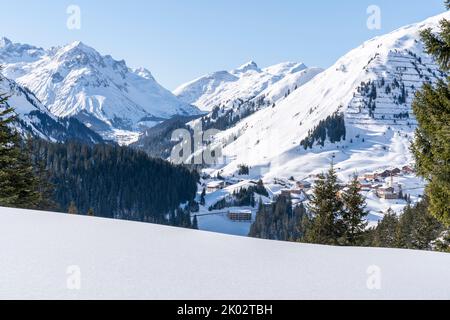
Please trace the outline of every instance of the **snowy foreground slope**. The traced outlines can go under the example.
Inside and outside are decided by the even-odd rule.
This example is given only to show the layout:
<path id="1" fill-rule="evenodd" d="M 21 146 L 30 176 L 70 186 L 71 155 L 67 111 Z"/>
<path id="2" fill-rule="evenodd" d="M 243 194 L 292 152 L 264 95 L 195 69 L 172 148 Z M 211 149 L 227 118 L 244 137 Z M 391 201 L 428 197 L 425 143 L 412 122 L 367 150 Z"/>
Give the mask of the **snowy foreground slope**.
<path id="1" fill-rule="evenodd" d="M 445 254 L 402 250 L 355 248 L 340 248 L 269 241 L 245 238 L 146 224 L 67 215 L 0 208 L 0 299 L 25 298 L 68 299 L 290 299 L 450 299 L 450 254 Z M 79 268 L 81 290 L 68 290 L 67 281 L 71 282 L 73 274 L 67 274 Z M 371 289 L 377 282 L 370 275 L 374 272 L 379 275 L 380 289 Z"/>

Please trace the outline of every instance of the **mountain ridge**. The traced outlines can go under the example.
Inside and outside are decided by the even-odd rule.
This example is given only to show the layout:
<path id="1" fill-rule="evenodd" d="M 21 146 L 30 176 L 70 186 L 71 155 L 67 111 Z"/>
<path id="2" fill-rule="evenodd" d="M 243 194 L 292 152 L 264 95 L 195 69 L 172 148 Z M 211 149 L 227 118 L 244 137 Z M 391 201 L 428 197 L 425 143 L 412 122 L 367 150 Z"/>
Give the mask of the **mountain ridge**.
<path id="1" fill-rule="evenodd" d="M 5 94 L 9 97 L 7 102 L 7 106 L 13 107 L 18 119 L 13 125 L 19 132 L 23 136 L 31 136 L 53 142 L 65 142 L 71 140 L 75 140 L 90 144 L 101 143 L 105 141 L 96 133 L 88 128 L 76 119 L 71 117 L 67 117 L 59 118 L 51 114 L 49 111 L 31 91 L 18 85 L 15 81 L 6 78 L 0 74 L 0 93 Z"/>
<path id="2" fill-rule="evenodd" d="M 4 74 L 35 94 L 52 113 L 59 117 L 79 117 L 81 121 L 106 138 L 116 138 L 116 133 L 121 131 L 138 132 L 143 128 L 152 126 L 160 122 L 160 119 L 168 119 L 176 115 L 191 115 L 201 113 L 196 107 L 182 102 L 170 92 L 157 83 L 151 72 L 143 68 L 133 69 L 129 68 L 124 60 L 115 60 L 109 55 L 102 55 L 93 48 L 86 45 L 80 41 L 76 41 L 64 46 L 56 47 L 46 50 L 28 45 L 14 43 L 7 39 L 3 39 L 0 49 L 0 64 L 4 65 Z M 102 125 L 97 125 L 99 120 Z"/>
<path id="3" fill-rule="evenodd" d="M 319 68 L 308 68 L 304 63 L 286 62 L 281 63 L 265 68 L 259 68 L 255 61 L 250 61 L 235 69 L 227 71 L 218 71 L 202 76 L 184 84 L 175 89 L 173 93 L 182 100 L 186 102 L 197 106 L 202 110 L 211 111 L 216 107 L 230 107 L 238 100 L 247 100 L 266 95 L 270 88 L 278 84 L 279 90 L 284 92 L 281 96 L 271 100 L 270 103 L 275 103 L 289 91 L 293 91 L 297 87 L 302 85 L 311 79 L 323 70 Z M 287 78 L 290 78 L 290 82 L 282 85 L 283 80 L 288 81 Z"/>

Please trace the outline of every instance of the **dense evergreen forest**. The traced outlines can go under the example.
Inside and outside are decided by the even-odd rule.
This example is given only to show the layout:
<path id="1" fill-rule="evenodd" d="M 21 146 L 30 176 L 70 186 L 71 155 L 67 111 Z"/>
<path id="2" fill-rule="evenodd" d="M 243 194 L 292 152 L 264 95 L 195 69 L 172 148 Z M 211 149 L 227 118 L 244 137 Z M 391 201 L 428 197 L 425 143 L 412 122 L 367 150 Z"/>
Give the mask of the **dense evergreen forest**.
<path id="1" fill-rule="evenodd" d="M 326 118 L 325 120 L 321 120 L 317 126 L 312 130 L 310 130 L 308 135 L 305 139 L 300 142 L 300 145 L 304 147 L 305 150 L 313 147 L 316 142 L 319 145 L 324 146 L 325 142 L 328 138 L 331 143 L 339 142 L 346 139 L 346 129 L 345 124 L 344 113 L 337 112 L 332 115 Z"/>
<path id="2" fill-rule="evenodd" d="M 448 77 L 434 85 L 430 83 L 425 85 L 416 95 L 413 105 L 413 110 L 418 122 L 416 136 L 411 148 L 415 159 L 418 172 L 428 183 L 424 200 L 414 205 L 409 204 L 400 216 L 389 209 L 377 226 L 367 229 L 366 218 L 366 200 L 360 193 L 360 186 L 356 178 L 351 183 L 346 190 L 341 190 L 333 166 L 326 174 L 320 175 L 314 187 L 312 199 L 308 206 L 309 215 L 303 214 L 303 219 L 293 218 L 293 208 L 286 199 L 277 199 L 275 203 L 268 207 L 260 206 L 256 220 L 251 229 L 250 236 L 272 239 L 285 239 L 291 229 L 303 231 L 288 239 L 294 241 L 320 244 L 382 247 L 441 251 L 450 252 L 450 163 L 449 155 L 450 143 L 447 129 L 450 117 L 450 86 Z M 421 35 L 427 53 L 433 56 L 443 70 L 447 72 L 450 68 L 450 21 L 445 19 L 440 22 L 440 31 L 436 33 L 431 29 L 424 29 Z M 318 125 L 301 144 L 306 149 L 312 147 L 316 141 L 321 146 L 327 137 L 333 142 L 345 137 L 345 124 L 337 113 Z M 372 115 L 376 107 L 373 102 L 377 94 L 375 84 L 364 84 L 361 90 L 370 98 Z M 402 89 L 397 103 L 402 104 L 406 102 L 407 92 L 404 86 L 394 81 L 394 87 Z M 446 7 L 450 10 L 450 0 L 445 0 Z M 410 116 L 404 113 L 396 117 L 401 118 Z"/>
<path id="3" fill-rule="evenodd" d="M 258 195 L 268 197 L 268 193 L 264 186 L 264 185 L 261 179 L 257 183 L 246 188 L 240 188 L 239 190 L 235 190 L 230 196 L 223 198 L 213 205 L 209 207 L 209 211 L 216 210 L 220 210 L 225 208 L 234 207 L 248 206 L 255 207 L 256 203 L 255 194 Z"/>
<path id="4" fill-rule="evenodd" d="M 303 238 L 309 219 L 306 210 L 302 204 L 298 206 L 293 207 L 290 197 L 280 195 L 273 204 L 265 205 L 259 202 L 258 213 L 255 222 L 252 224 L 249 235 L 251 237 L 266 239 L 285 241 L 296 241 Z"/>
<path id="5" fill-rule="evenodd" d="M 192 129 L 186 124 L 189 122 L 199 117 L 197 116 L 176 116 L 159 124 L 154 127 L 147 129 L 137 142 L 131 145 L 133 147 L 137 149 L 143 150 L 151 156 L 164 159 L 168 159 L 174 146 L 180 142 L 171 140 L 173 132 L 178 129 L 185 129 L 192 132 Z"/>
<path id="6" fill-rule="evenodd" d="M 53 198 L 61 211 L 82 214 L 88 214 L 103 217 L 160 223 L 182 224 L 189 227 L 190 219 L 176 219 L 177 214 L 189 215 L 185 210 L 176 210 L 181 203 L 193 202 L 197 190 L 198 174 L 180 166 L 175 166 L 164 160 L 151 158 L 143 152 L 128 148 L 105 144 L 90 146 L 74 142 L 59 144 L 50 143 L 40 140 L 34 140 L 31 145 L 33 163 L 37 166 L 42 163 L 49 175 L 50 181 L 54 186 L 54 194 Z"/>
<path id="7" fill-rule="evenodd" d="M 415 205 L 409 205 L 405 208 L 403 213 L 399 215 L 390 210 L 385 215 L 376 227 L 367 228 L 365 204 L 365 199 L 360 193 L 360 186 L 355 178 L 345 192 L 339 192 L 340 187 L 337 183 L 335 172 L 332 167 L 328 173 L 319 178 L 315 187 L 311 202 L 305 207 L 301 204 L 293 207 L 290 197 L 281 195 L 275 199 L 273 203 L 265 205 L 259 204 L 256 220 L 251 227 L 249 236 L 257 238 L 317 244 L 345 246 L 358 246 L 396 248 L 450 252 L 450 230 L 429 213 L 429 203 L 427 198 Z"/>

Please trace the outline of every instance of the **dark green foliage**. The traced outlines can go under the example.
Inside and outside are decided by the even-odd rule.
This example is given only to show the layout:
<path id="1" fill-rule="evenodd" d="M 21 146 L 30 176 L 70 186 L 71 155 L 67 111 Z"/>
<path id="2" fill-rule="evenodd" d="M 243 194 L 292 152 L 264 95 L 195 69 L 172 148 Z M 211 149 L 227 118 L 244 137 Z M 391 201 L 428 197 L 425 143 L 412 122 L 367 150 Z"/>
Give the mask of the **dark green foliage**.
<path id="1" fill-rule="evenodd" d="M 434 34 L 431 28 L 425 30 L 421 32 L 422 40 L 425 45 L 426 50 L 425 51 L 429 54 L 433 56 L 440 65 L 444 71 L 448 71 L 450 68 L 450 21 L 443 19 L 440 23 L 440 27 L 441 31 L 438 35 Z"/>
<path id="2" fill-rule="evenodd" d="M 395 248 L 397 244 L 397 238 L 398 218 L 393 211 L 389 210 L 384 216 L 382 220 L 378 224 L 372 235 L 373 239 L 371 244 L 376 247 Z"/>
<path id="3" fill-rule="evenodd" d="M 426 199 L 414 206 L 407 206 L 404 210 L 402 214 L 398 216 L 390 210 L 379 223 L 376 227 L 370 230 L 367 234 L 370 238 L 369 245 L 377 247 L 396 248 L 423 250 L 431 250 L 434 242 L 439 236 L 444 229 L 437 219 L 432 216 L 428 211 L 428 202 Z"/>
<path id="4" fill-rule="evenodd" d="M 200 206 L 199 208 L 199 203 L 194 200 L 190 200 L 188 203 L 187 209 L 192 213 L 195 212 L 199 212 Z"/>
<path id="5" fill-rule="evenodd" d="M 268 197 L 269 197 L 269 192 L 268 194 L 267 190 L 264 185 L 263 181 L 260 179 L 253 188 L 255 193 L 256 193 L 263 196 Z"/>
<path id="6" fill-rule="evenodd" d="M 232 193 L 231 197 L 227 197 L 222 199 L 208 209 L 211 211 L 214 210 L 218 210 L 230 207 L 235 207 L 248 206 L 255 207 L 256 203 L 255 194 L 268 197 L 269 194 L 264 186 L 263 182 L 260 180 L 255 184 L 245 188 L 240 188 L 239 190 Z"/>
<path id="7" fill-rule="evenodd" d="M 268 205 L 264 205 L 260 202 L 255 222 L 252 224 L 249 235 L 251 237 L 266 239 L 286 241 L 297 241 L 303 238 L 306 229 L 308 225 L 309 221 L 306 211 L 302 204 L 293 208 L 292 203 L 290 198 L 282 195 L 277 198 L 273 204 Z"/>
<path id="8" fill-rule="evenodd" d="M 238 175 L 249 175 L 249 167 L 246 165 L 242 164 L 238 166 Z"/>
<path id="9" fill-rule="evenodd" d="M 167 223 L 166 213 L 176 210 L 179 205 L 194 200 L 199 175 L 181 166 L 175 166 L 164 160 L 150 158 L 146 153 L 127 148 L 109 145 L 101 145 L 89 146 L 73 142 L 62 144 L 54 144 L 38 140 L 33 143 L 33 154 L 42 161 L 45 161 L 45 165 L 51 176 L 51 181 L 55 187 L 54 199 L 63 211 L 67 211 L 72 201 L 77 208 L 79 213 L 86 213 L 91 207 L 97 216 L 160 223 Z M 186 224 L 184 219 L 181 223 Z"/>
<path id="10" fill-rule="evenodd" d="M 53 211 L 58 211 L 59 207 L 53 199 L 55 190 L 55 186 L 51 183 L 51 179 L 50 172 L 46 168 L 45 162 L 39 154 L 33 154 L 32 150 L 33 146 L 33 141 L 30 137 L 27 141 L 25 149 L 30 155 L 31 162 L 34 168 L 34 174 L 37 179 L 37 190 L 39 194 L 39 200 L 37 204 L 36 208 L 40 210 Z"/>
<path id="11" fill-rule="evenodd" d="M 369 96 L 372 100 L 376 100 L 377 98 L 377 90 L 374 82 L 372 82 L 371 85 L 371 90 Z"/>
<path id="12" fill-rule="evenodd" d="M 171 210 L 169 215 L 169 219 L 168 221 L 164 221 L 164 224 L 168 223 L 169 225 L 174 226 L 185 228 L 193 228 L 193 222 L 191 219 L 191 215 L 189 210 L 185 208 L 186 209 L 180 208 L 178 208 L 174 210 Z"/>
<path id="13" fill-rule="evenodd" d="M 428 84 L 424 85 L 423 89 L 417 93 L 416 98 L 413 105 L 413 109 L 419 125 L 416 131 L 416 138 L 412 146 L 412 150 L 416 160 L 416 164 L 418 173 L 427 179 L 429 183 L 427 187 L 427 194 L 430 200 L 430 211 L 443 222 L 450 225 L 450 115 L 450 89 L 448 84 L 441 81 L 434 88 Z"/>
<path id="14" fill-rule="evenodd" d="M 241 188 L 237 191 L 234 191 L 231 197 L 227 197 L 220 200 L 216 203 L 209 207 L 209 211 L 216 210 L 220 210 L 225 208 L 232 207 L 250 206 L 255 207 L 255 195 L 254 197 L 255 190 L 253 186 L 246 188 Z"/>
<path id="15" fill-rule="evenodd" d="M 447 230 L 447 231 L 443 233 L 441 238 L 437 240 L 434 244 L 435 246 L 435 250 L 438 251 L 443 252 L 450 253 L 450 230 Z"/>
<path id="16" fill-rule="evenodd" d="M 412 207 L 408 205 L 400 216 L 397 231 L 397 246 L 401 248 L 427 250 L 431 248 L 430 244 L 439 236 L 440 230 L 442 230 L 442 226 L 433 216 L 429 214 L 428 209 L 427 201 L 425 200 Z"/>
<path id="17" fill-rule="evenodd" d="M 68 213 L 70 214 L 74 214 L 74 215 L 78 214 L 78 207 L 77 209 L 76 205 L 74 201 L 71 201 L 67 210 Z"/>
<path id="18" fill-rule="evenodd" d="M 39 192 L 40 183 L 34 172 L 30 157 L 29 150 L 22 143 L 19 133 L 10 127 L 16 120 L 14 113 L 14 109 L 7 104 L 8 97 L 4 94 L 0 94 L 0 206 L 34 209 L 38 209 L 39 205 L 42 200 L 42 196 Z"/>
<path id="19" fill-rule="evenodd" d="M 200 198 L 200 205 L 204 206 L 205 204 L 206 188 L 203 188 Z"/>
<path id="20" fill-rule="evenodd" d="M 173 131 L 179 129 L 185 129 L 192 132 L 191 128 L 185 124 L 199 117 L 197 116 L 176 116 L 159 124 L 154 127 L 147 129 L 137 142 L 131 145 L 133 147 L 144 151 L 153 157 L 166 159 L 170 157 L 173 147 L 179 142 L 171 141 Z"/>
<path id="21" fill-rule="evenodd" d="M 346 136 L 345 118 L 343 113 L 336 112 L 331 116 L 327 117 L 325 120 L 321 120 L 317 126 L 313 130 L 309 132 L 308 137 L 301 141 L 300 145 L 304 147 L 305 150 L 313 147 L 316 142 L 323 147 L 327 139 L 332 143 L 340 142 L 341 140 L 345 140 Z"/>
<path id="22" fill-rule="evenodd" d="M 199 229 L 198 225 L 198 221 L 197 216 L 196 214 L 193 219 L 192 225 L 192 229 L 197 229 L 197 230 Z"/>
<path id="23" fill-rule="evenodd" d="M 418 123 L 415 140 L 412 146 L 412 151 L 415 157 L 418 173 L 428 180 L 426 192 L 429 199 L 429 211 L 443 223 L 450 226 L 450 104 L 450 90 L 448 78 L 438 82 L 434 87 L 430 84 L 425 84 L 417 94 L 413 104 L 413 110 L 416 116 Z M 434 56 L 444 71 L 449 71 L 450 47 L 450 22 L 444 19 L 441 23 L 441 32 L 436 35 L 429 29 L 422 32 L 422 36 L 427 52 Z"/>
<path id="24" fill-rule="evenodd" d="M 338 195 L 340 188 L 337 179 L 336 173 L 332 165 L 327 174 L 320 175 L 316 181 L 313 192 L 313 195 L 309 205 L 309 209 L 312 215 L 312 222 L 310 227 L 307 231 L 305 240 L 310 243 L 334 245 L 338 244 L 343 234 L 343 228 L 340 219 L 343 209 L 344 204 Z"/>
<path id="25" fill-rule="evenodd" d="M 365 209 L 366 207 L 365 198 L 360 194 L 361 188 L 360 184 L 355 176 L 346 190 L 342 194 L 342 199 L 344 207 L 342 214 L 341 221 L 343 229 L 343 233 L 342 244 L 346 245 L 355 246 L 361 244 L 362 239 L 367 225 L 366 218 L 368 213 Z"/>
<path id="26" fill-rule="evenodd" d="M 408 94 L 406 88 L 405 90 L 405 86 L 402 82 L 400 96 L 398 98 L 398 100 L 397 98 L 399 104 L 404 104 L 406 103 Z"/>
<path id="27" fill-rule="evenodd" d="M 45 135 L 53 140 L 64 142 L 69 140 L 73 141 L 77 141 L 88 144 L 104 143 L 104 141 L 100 135 L 85 126 L 85 125 L 75 118 L 71 117 L 67 118 L 59 118 L 57 121 L 41 111 L 37 110 L 30 112 L 30 116 L 40 120 L 34 123 L 35 128 Z M 16 119 L 23 129 L 30 135 L 35 138 L 38 138 L 32 128 L 25 122 L 20 119 Z"/>
<path id="28" fill-rule="evenodd" d="M 237 99 L 234 103 L 234 107 L 226 110 L 223 106 L 222 108 L 218 106 L 214 107 L 212 113 L 203 117 L 202 118 L 202 126 L 203 130 L 214 129 L 223 131 L 230 128 L 243 119 L 249 116 L 262 108 L 262 107 L 270 105 L 270 102 L 265 100 L 264 97 L 256 99 L 254 97 L 247 100 Z"/>

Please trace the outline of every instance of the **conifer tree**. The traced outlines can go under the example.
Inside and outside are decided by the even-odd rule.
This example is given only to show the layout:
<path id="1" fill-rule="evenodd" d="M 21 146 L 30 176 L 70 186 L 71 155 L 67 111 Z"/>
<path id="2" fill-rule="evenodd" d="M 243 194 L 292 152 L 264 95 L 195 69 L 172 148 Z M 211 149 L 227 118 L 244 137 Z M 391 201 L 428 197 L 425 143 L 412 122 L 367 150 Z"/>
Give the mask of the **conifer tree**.
<path id="1" fill-rule="evenodd" d="M 441 238 L 434 243 L 436 251 L 450 253 L 450 231 L 448 231 L 443 233 Z"/>
<path id="2" fill-rule="evenodd" d="M 450 225 L 450 102 L 450 96 L 449 79 L 438 81 L 435 86 L 426 83 L 416 95 L 413 107 L 418 123 L 415 140 L 412 146 L 412 151 L 415 157 L 418 173 L 428 180 L 426 192 L 429 199 L 429 209 L 431 213 L 446 225 Z M 445 19 L 440 22 L 440 33 L 434 34 L 431 29 L 424 30 L 421 34 L 427 53 L 433 56 L 440 65 L 443 71 L 449 71 L 450 63 L 450 21 Z M 449 2 L 445 1 L 448 8 Z"/>
<path id="3" fill-rule="evenodd" d="M 327 244 L 332 245 L 338 243 L 338 239 L 342 236 L 342 226 L 339 220 L 343 207 L 343 203 L 338 194 L 340 189 L 334 167 L 332 164 L 327 174 L 321 174 L 315 184 L 312 198 L 309 205 L 309 209 L 313 216 L 311 224 L 305 238 L 307 242 L 319 244 Z"/>
<path id="4" fill-rule="evenodd" d="M 46 168 L 45 157 L 38 152 L 33 152 L 33 140 L 30 136 L 26 139 L 25 150 L 28 154 L 29 152 L 31 158 L 34 169 L 34 174 L 37 180 L 37 190 L 39 194 L 39 200 L 37 204 L 36 208 L 40 210 L 54 211 L 58 211 L 58 206 L 53 199 L 55 190 L 54 186 L 51 182 L 50 172 Z"/>
<path id="5" fill-rule="evenodd" d="M 347 190 L 342 194 L 342 198 L 344 209 L 342 214 L 343 238 L 343 244 L 353 246 L 361 244 L 362 238 L 367 226 L 366 216 L 369 214 L 365 209 L 366 205 L 364 197 L 360 194 L 361 186 L 355 175 Z"/>
<path id="6" fill-rule="evenodd" d="M 397 236 L 398 218 L 394 211 L 389 209 L 374 231 L 373 238 L 373 245 L 376 247 L 393 248 L 397 247 Z"/>
<path id="7" fill-rule="evenodd" d="M 95 214 L 93 208 L 89 208 L 88 212 L 87 213 L 88 216 L 93 216 L 91 217 L 95 216 Z"/>
<path id="8" fill-rule="evenodd" d="M 199 229 L 198 224 L 198 219 L 196 214 L 193 219 L 192 225 L 192 229 L 197 229 L 197 230 Z"/>
<path id="9" fill-rule="evenodd" d="M 68 209 L 68 213 L 70 214 L 74 214 L 74 215 L 78 214 L 78 210 L 76 206 L 74 201 L 71 201 Z"/>
<path id="10" fill-rule="evenodd" d="M 200 198 L 200 205 L 204 206 L 205 204 L 206 189 L 204 188 L 203 188 Z"/>
<path id="11" fill-rule="evenodd" d="M 34 174 L 30 154 L 27 149 L 23 148 L 19 133 L 10 126 L 17 120 L 13 108 L 8 105 L 8 96 L 4 94 L 0 94 L 0 206 L 4 206 L 22 208 L 37 209 L 40 199 L 40 195 L 38 191 L 38 181 Z"/>
<path id="12" fill-rule="evenodd" d="M 442 226 L 437 219 L 428 212 L 428 200 L 426 197 L 424 200 L 413 206 L 409 205 L 405 208 L 399 219 L 396 235 L 396 247 L 410 249 L 427 250 L 431 249 L 432 242 L 436 239 L 443 230 Z"/>

